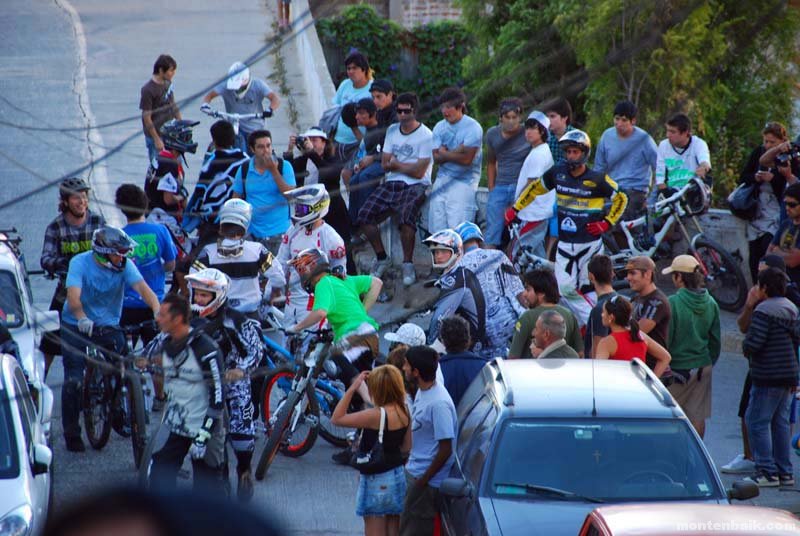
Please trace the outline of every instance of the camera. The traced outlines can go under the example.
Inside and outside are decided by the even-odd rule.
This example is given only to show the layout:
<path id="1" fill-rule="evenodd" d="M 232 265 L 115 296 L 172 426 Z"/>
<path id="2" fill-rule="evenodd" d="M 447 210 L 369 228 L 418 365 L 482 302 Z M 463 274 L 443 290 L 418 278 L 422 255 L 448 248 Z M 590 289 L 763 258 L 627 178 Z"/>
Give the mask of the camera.
<path id="1" fill-rule="evenodd" d="M 305 150 L 305 142 L 307 138 L 308 137 L 302 136 L 297 136 L 295 141 L 296 145 L 296 147 L 302 152 L 306 151 Z"/>
<path id="2" fill-rule="evenodd" d="M 790 145 L 790 151 L 780 154 L 775 157 L 776 165 L 781 167 L 785 167 L 789 165 L 791 161 L 796 159 L 800 159 L 800 146 L 796 143 L 792 142 Z"/>

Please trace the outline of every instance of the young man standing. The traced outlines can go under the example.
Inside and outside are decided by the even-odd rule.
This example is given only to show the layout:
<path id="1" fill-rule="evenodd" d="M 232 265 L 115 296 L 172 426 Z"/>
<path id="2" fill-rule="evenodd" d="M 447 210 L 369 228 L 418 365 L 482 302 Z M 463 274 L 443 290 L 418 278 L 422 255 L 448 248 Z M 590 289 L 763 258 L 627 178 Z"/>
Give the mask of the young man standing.
<path id="1" fill-rule="evenodd" d="M 408 349 L 403 367 L 406 379 L 418 386 L 412 409 L 412 447 L 406 467 L 407 490 L 404 509 L 400 521 L 400 536 L 415 536 L 434 533 L 435 520 L 439 512 L 439 487 L 449 473 L 453 463 L 458 425 L 456 410 L 451 397 L 444 386 L 436 381 L 438 354 L 431 347 L 415 346 Z"/>
<path id="2" fill-rule="evenodd" d="M 666 138 L 659 143 L 657 151 L 656 176 L 657 190 L 663 190 L 669 187 L 678 189 L 686 185 L 693 176 L 704 178 L 711 169 L 709 149 L 706 142 L 691 132 L 691 120 L 685 114 L 677 113 L 666 121 Z"/>
<path id="3" fill-rule="evenodd" d="M 607 255 L 596 255 L 588 264 L 588 276 L 597 296 L 597 300 L 591 311 L 586 324 L 584 340 L 584 353 L 587 358 L 595 358 L 595 351 L 600 340 L 609 334 L 609 328 L 602 324 L 602 311 L 604 302 L 617 295 L 612 285 L 614 274 L 612 260 Z"/>
<path id="4" fill-rule="evenodd" d="M 640 331 L 648 335 L 661 346 L 669 350 L 667 343 L 671 314 L 670 302 L 665 294 L 654 284 L 655 270 L 655 264 L 651 258 L 642 256 L 630 258 L 625 267 L 627 280 L 632 290 L 637 293 L 632 302 L 633 307 L 631 318 L 637 320 Z M 646 359 L 648 366 L 654 368 L 657 362 L 654 356 L 648 353 Z"/>
<path id="5" fill-rule="evenodd" d="M 142 87 L 139 107 L 142 111 L 142 121 L 148 153 L 149 162 L 154 165 L 158 155 L 165 147 L 159 133 L 161 126 L 171 119 L 181 119 L 181 114 L 175 102 L 175 98 L 172 89 L 172 81 L 177 68 L 177 63 L 170 55 L 162 54 L 157 59 L 154 65 L 151 79 Z"/>
<path id="6" fill-rule="evenodd" d="M 481 169 L 483 129 L 477 121 L 466 114 L 466 97 L 461 89 L 450 87 L 443 91 L 439 99 L 440 109 L 444 118 L 435 125 L 433 132 L 433 161 L 439 165 L 431 195 L 429 215 L 429 229 L 432 234 L 447 228 L 453 229 L 463 221 L 473 221 L 477 210 L 476 191 L 480 179 Z"/>
<path id="7" fill-rule="evenodd" d="M 554 102 L 545 108 L 545 113 L 550 121 L 550 134 L 547 141 L 556 165 L 561 164 L 565 161 L 563 150 L 559 144 L 559 141 L 566 133 L 576 129 L 571 125 L 572 111 L 571 105 L 564 97 L 558 97 Z"/>
<path id="8" fill-rule="evenodd" d="M 699 270 L 699 262 L 691 255 L 679 255 L 673 259 L 671 266 L 661 271 L 666 275 L 671 274 L 673 283 L 678 290 L 676 294 L 669 297 L 671 312 L 667 345 L 673 358 L 670 363 L 674 381 L 668 388 L 670 392 L 683 409 L 700 437 L 704 436 L 706 420 L 711 414 L 712 367 L 719 357 L 721 349 L 719 307 L 706 289 L 702 288 L 703 277 Z"/>

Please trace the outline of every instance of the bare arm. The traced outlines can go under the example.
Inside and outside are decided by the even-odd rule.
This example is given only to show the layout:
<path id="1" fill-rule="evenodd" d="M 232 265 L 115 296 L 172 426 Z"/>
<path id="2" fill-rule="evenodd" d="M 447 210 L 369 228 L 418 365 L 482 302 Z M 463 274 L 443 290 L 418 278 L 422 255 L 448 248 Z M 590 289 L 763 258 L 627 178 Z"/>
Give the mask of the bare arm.
<path id="1" fill-rule="evenodd" d="M 754 309 L 759 302 L 760 298 L 757 284 L 748 291 L 746 302 L 740 314 L 737 319 L 737 324 L 741 333 L 746 334 L 750 326 Z"/>
<path id="2" fill-rule="evenodd" d="M 364 297 L 362 302 L 364 306 L 365 310 L 369 310 L 375 303 L 380 294 L 383 284 L 381 279 L 373 276 L 371 281 L 369 290 Z"/>
<path id="3" fill-rule="evenodd" d="M 327 311 L 323 309 L 317 309 L 312 311 L 307 315 L 305 319 L 294 326 L 294 331 L 300 331 L 306 329 L 319 323 L 323 321 L 327 318 Z"/>
<path id="4" fill-rule="evenodd" d="M 280 100 L 278 96 L 275 92 L 270 92 L 267 96 L 268 101 L 269 100 L 270 104 L 270 108 L 274 111 L 278 109 L 280 105 Z"/>
<path id="5" fill-rule="evenodd" d="M 70 310 L 74 317 L 79 320 L 87 316 L 84 311 L 80 299 L 82 290 L 80 287 L 72 286 L 67 288 L 67 302 Z"/>
<path id="6" fill-rule="evenodd" d="M 347 414 L 347 410 L 358 387 L 363 382 L 354 380 L 338 403 L 331 417 L 331 421 L 334 425 L 339 426 L 353 428 L 359 428 L 378 429 L 380 425 L 380 409 L 375 407 L 352 413 Z"/>
<path id="7" fill-rule="evenodd" d="M 143 279 L 132 285 L 132 288 L 140 295 L 143 300 L 151 309 L 156 315 L 159 310 L 159 302 L 157 297 L 144 280 Z"/>
<path id="8" fill-rule="evenodd" d="M 213 89 L 207 93 L 203 98 L 203 103 L 209 103 L 215 98 L 220 95 Z"/>
<path id="9" fill-rule="evenodd" d="M 794 268 L 800 265 L 800 249 L 794 248 L 787 251 L 781 249 L 775 245 L 771 245 L 768 251 L 770 253 L 775 254 L 783 258 L 785 263 L 788 268 Z"/>
<path id="10" fill-rule="evenodd" d="M 156 149 L 159 151 L 163 150 L 164 145 L 152 120 L 152 110 L 142 110 L 142 119 L 144 127 L 145 132 L 154 142 Z"/>
<path id="11" fill-rule="evenodd" d="M 430 162 L 429 158 L 420 159 L 413 163 L 401 163 L 391 154 L 388 162 L 382 161 L 382 165 L 385 171 L 393 171 L 404 174 L 417 179 L 422 179 L 426 173 Z"/>
<path id="12" fill-rule="evenodd" d="M 640 333 L 646 343 L 647 347 L 647 352 L 653 356 L 657 361 L 654 369 L 653 370 L 654 374 L 658 377 L 662 376 L 666 370 L 668 365 L 671 360 L 671 356 L 666 349 L 647 335 L 648 334 Z"/>
<path id="13" fill-rule="evenodd" d="M 271 158 L 269 158 L 267 168 L 270 172 L 281 194 L 282 194 L 296 187 L 288 184 L 284 179 L 281 172 L 278 168 L 277 162 Z"/>
<path id="14" fill-rule="evenodd" d="M 176 266 L 176 262 L 177 261 L 173 260 L 167 262 L 162 265 L 162 269 L 163 269 L 165 273 L 173 272 Z"/>
<path id="15" fill-rule="evenodd" d="M 595 359 L 610 359 L 611 355 L 616 351 L 617 347 L 615 339 L 611 335 L 603 337 L 599 342 L 595 351 Z"/>
<path id="16" fill-rule="evenodd" d="M 767 150 L 764 153 L 759 159 L 759 165 L 766 167 L 772 167 L 775 162 L 775 157 L 780 153 L 789 151 L 791 147 L 790 142 L 787 141 L 782 143 Z"/>
<path id="17" fill-rule="evenodd" d="M 468 147 L 461 145 L 451 151 L 449 151 L 443 146 L 433 151 L 434 162 L 440 164 L 450 162 L 466 166 L 472 164 L 473 161 L 478 150 L 478 147 Z"/>
<path id="18" fill-rule="evenodd" d="M 417 486 L 422 487 L 426 486 L 431 478 L 442 468 L 449 458 L 452 453 L 452 440 L 450 439 L 439 440 L 437 452 L 429 467 L 416 483 Z"/>
<path id="19" fill-rule="evenodd" d="M 640 332 L 647 334 L 649 334 L 656 325 L 655 321 L 651 319 L 638 319 L 638 324 Z"/>
<path id="20" fill-rule="evenodd" d="M 487 151 L 487 185 L 490 192 L 493 188 L 494 190 L 498 170 L 497 167 L 497 161 L 492 151 Z"/>

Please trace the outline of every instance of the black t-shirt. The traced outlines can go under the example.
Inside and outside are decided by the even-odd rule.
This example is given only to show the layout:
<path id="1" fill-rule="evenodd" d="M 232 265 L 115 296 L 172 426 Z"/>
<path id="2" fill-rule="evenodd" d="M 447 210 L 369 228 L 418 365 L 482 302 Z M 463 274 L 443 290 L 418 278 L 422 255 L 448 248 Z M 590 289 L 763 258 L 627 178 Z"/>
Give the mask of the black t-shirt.
<path id="1" fill-rule="evenodd" d="M 787 252 L 792 249 L 799 249 L 798 240 L 800 237 L 800 226 L 796 225 L 788 218 L 782 222 L 776 235 L 773 237 L 772 244 L 778 246 L 782 251 Z M 791 268 L 787 266 L 786 273 L 794 284 L 800 286 L 800 266 Z"/>
<path id="2" fill-rule="evenodd" d="M 364 135 L 364 140 L 366 155 L 374 155 L 378 153 L 378 146 L 383 146 L 386 132 L 386 127 L 376 126 L 374 127 L 368 127 Z"/>
<path id="3" fill-rule="evenodd" d="M 602 324 L 602 312 L 603 304 L 609 299 L 617 295 L 617 292 L 613 291 L 612 292 L 598 296 L 597 302 L 591 311 L 587 321 L 584 338 L 584 356 L 587 358 L 591 357 L 593 337 L 603 337 L 609 334 L 609 328 Z"/>
<path id="4" fill-rule="evenodd" d="M 648 335 L 656 342 L 667 349 L 667 341 L 669 330 L 669 324 L 671 316 L 671 308 L 667 297 L 659 288 L 646 295 L 637 295 L 633 300 L 632 318 L 636 320 L 648 319 L 654 321 L 655 325 Z M 648 365 L 652 368 L 655 366 L 656 360 L 649 352 L 646 359 Z"/>

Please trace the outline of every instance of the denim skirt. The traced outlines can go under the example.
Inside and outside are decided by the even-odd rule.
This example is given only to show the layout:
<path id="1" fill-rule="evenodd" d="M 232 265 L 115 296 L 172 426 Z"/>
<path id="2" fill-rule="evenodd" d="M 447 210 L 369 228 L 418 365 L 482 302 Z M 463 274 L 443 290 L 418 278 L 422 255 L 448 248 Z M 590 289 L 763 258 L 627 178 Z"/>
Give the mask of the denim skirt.
<path id="1" fill-rule="evenodd" d="M 402 465 L 385 472 L 371 475 L 360 475 L 360 479 L 356 499 L 356 515 L 361 516 L 375 516 L 398 515 L 402 514 L 407 485 Z"/>

